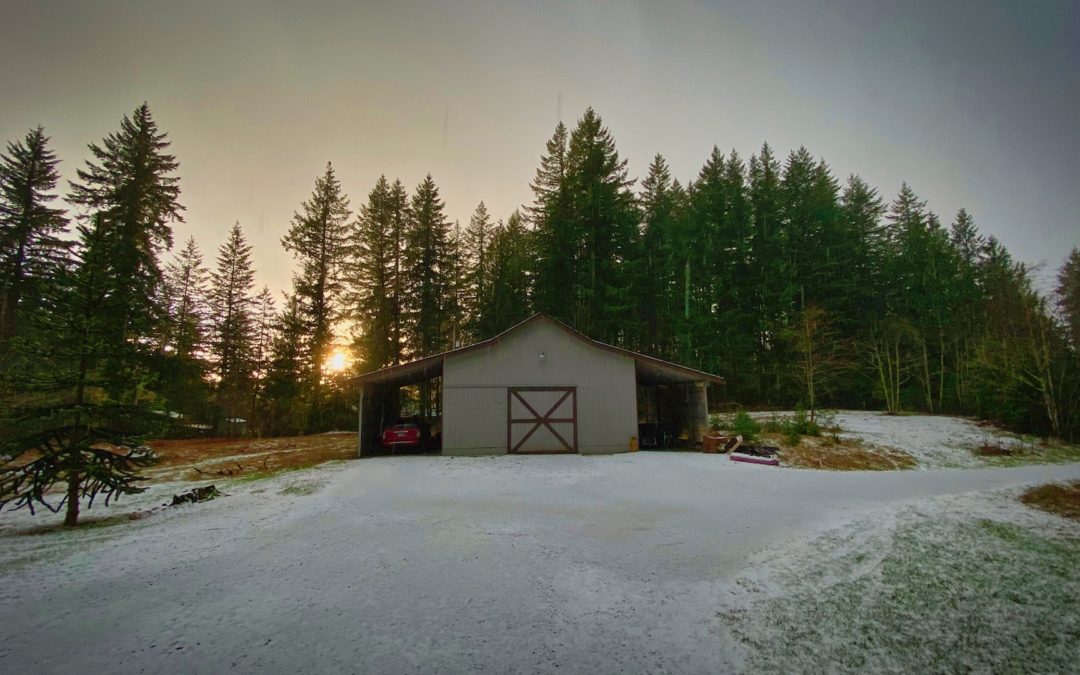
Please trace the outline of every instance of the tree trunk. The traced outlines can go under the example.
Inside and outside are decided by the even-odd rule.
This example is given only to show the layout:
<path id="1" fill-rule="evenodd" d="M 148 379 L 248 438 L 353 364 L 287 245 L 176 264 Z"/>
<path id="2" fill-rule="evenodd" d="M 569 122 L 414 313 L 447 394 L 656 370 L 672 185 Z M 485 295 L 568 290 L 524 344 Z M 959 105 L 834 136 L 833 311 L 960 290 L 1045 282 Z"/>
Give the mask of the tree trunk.
<path id="1" fill-rule="evenodd" d="M 68 475 L 67 496 L 66 513 L 64 523 L 65 528 L 77 525 L 79 513 L 79 487 L 80 477 L 78 472 L 73 472 Z"/>

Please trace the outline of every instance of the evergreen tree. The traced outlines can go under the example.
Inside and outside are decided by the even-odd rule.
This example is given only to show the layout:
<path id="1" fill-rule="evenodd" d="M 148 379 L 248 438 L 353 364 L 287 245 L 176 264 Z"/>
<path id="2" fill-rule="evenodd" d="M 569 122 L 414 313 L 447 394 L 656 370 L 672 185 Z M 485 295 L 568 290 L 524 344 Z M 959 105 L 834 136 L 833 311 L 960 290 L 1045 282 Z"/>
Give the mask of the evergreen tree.
<path id="1" fill-rule="evenodd" d="M 249 431 L 259 437 L 268 432 L 266 404 L 266 389 L 272 363 L 274 332 L 275 323 L 277 318 L 274 299 L 268 287 L 264 285 L 259 294 L 255 296 L 252 310 L 253 322 L 253 333 L 251 357 L 251 405 L 249 415 Z"/>
<path id="2" fill-rule="evenodd" d="M 447 275 L 450 253 L 450 226 L 444 215 L 444 204 L 440 198 L 438 189 L 429 173 L 417 187 L 410 204 L 404 259 L 407 301 L 407 343 L 411 357 L 416 358 L 436 353 L 448 346 L 448 336 L 444 335 L 444 310 L 449 282 Z"/>
<path id="3" fill-rule="evenodd" d="M 444 213 L 444 206 L 432 177 L 429 173 L 417 187 L 410 204 L 408 226 L 405 238 L 404 270 L 405 274 L 407 345 L 413 358 L 434 354 L 449 347 L 452 336 L 447 334 L 446 329 L 453 303 L 451 299 L 452 287 L 450 275 L 453 267 L 451 234 Z M 426 416 L 439 406 L 433 398 L 429 380 L 420 384 L 420 414 Z"/>
<path id="4" fill-rule="evenodd" d="M 853 174 L 849 178 L 840 199 L 840 218 L 851 248 L 841 253 L 846 269 L 839 275 L 841 283 L 839 303 L 841 322 L 847 320 L 846 326 L 856 327 L 868 318 L 881 316 L 884 311 L 880 293 L 882 265 L 884 253 L 881 220 L 885 207 L 877 192 L 858 176 Z"/>
<path id="5" fill-rule="evenodd" d="M 160 355 L 157 366 L 158 376 L 155 389 L 163 397 L 166 409 L 176 411 L 186 416 L 199 416 L 204 412 L 207 393 L 205 378 L 206 370 L 203 358 L 206 345 L 208 314 L 206 295 L 207 272 L 203 266 L 203 256 L 192 236 L 166 268 L 163 286 L 162 304 L 165 314 L 160 337 Z"/>
<path id="6" fill-rule="evenodd" d="M 476 337 L 482 339 L 489 338 L 528 318 L 531 313 L 529 295 L 531 256 L 530 251 L 529 232 L 525 229 L 524 218 L 516 209 L 504 224 L 498 223 L 494 229 L 491 246 L 492 272 L 490 300 L 484 312 L 485 322 L 484 332 Z"/>
<path id="7" fill-rule="evenodd" d="M 456 348 L 466 343 L 466 303 L 465 299 L 468 289 L 466 275 L 467 268 L 464 249 L 464 235 L 459 221 L 455 221 L 448 233 L 444 276 L 446 280 L 441 311 L 443 323 L 442 333 L 446 338 L 447 348 Z"/>
<path id="8" fill-rule="evenodd" d="M 605 341 L 614 343 L 623 341 L 624 333 L 621 318 L 630 314 L 633 305 L 630 286 L 629 264 L 633 255 L 637 213 L 631 188 L 633 182 L 627 175 L 626 161 L 619 158 L 612 135 L 595 112 L 589 107 L 571 134 L 566 156 L 566 179 L 573 220 L 573 251 L 577 251 L 572 276 L 576 289 L 572 314 L 573 324 L 585 333 Z"/>
<path id="9" fill-rule="evenodd" d="M 400 258 L 399 209 L 394 190 L 384 176 L 380 176 L 353 226 L 353 240 L 350 250 L 350 262 L 345 274 L 346 286 L 346 300 L 353 325 L 354 344 L 360 357 L 361 371 L 373 370 L 393 363 L 400 353 L 400 347 L 396 344 L 395 317 L 401 302 L 396 290 L 398 282 Z"/>
<path id="10" fill-rule="evenodd" d="M 564 321 L 570 321 L 577 293 L 574 277 L 575 260 L 577 255 L 579 234 L 573 219 L 567 173 L 568 133 L 565 125 L 559 122 L 546 146 L 546 150 L 531 186 L 535 202 L 526 210 L 535 233 L 536 273 L 534 292 L 534 303 L 537 310 Z"/>
<path id="11" fill-rule="evenodd" d="M 206 294 L 207 271 L 203 266 L 203 257 L 194 238 L 190 237 L 173 261 L 166 266 L 164 283 L 165 293 L 164 308 L 167 316 L 166 349 L 181 358 L 189 358 L 201 351 L 204 345 L 207 318 Z"/>
<path id="12" fill-rule="evenodd" d="M 310 405 L 307 395 L 311 392 L 304 385 L 309 374 L 308 365 L 310 361 L 310 336 L 301 303 L 295 295 L 288 295 L 282 312 L 276 318 L 270 352 L 270 364 L 264 388 L 267 406 L 266 423 L 267 433 L 272 436 L 293 435 L 303 431 L 307 425 Z"/>
<path id="13" fill-rule="evenodd" d="M 481 201 L 471 218 L 462 240 L 462 250 L 465 268 L 463 276 L 464 287 L 462 296 L 468 333 L 474 338 L 491 333 L 491 317 L 486 313 L 491 304 L 492 284 L 494 270 L 492 252 L 493 228 L 485 203 Z"/>
<path id="14" fill-rule="evenodd" d="M 396 364 L 402 362 L 405 346 L 406 297 L 408 284 L 405 275 L 406 264 L 405 257 L 405 241 L 407 233 L 409 216 L 408 205 L 408 195 L 406 189 L 400 180 L 395 180 L 390 191 L 389 201 L 392 272 L 391 294 L 388 300 L 390 316 L 392 358 L 390 362 Z"/>
<path id="15" fill-rule="evenodd" d="M 349 203 L 335 175 L 332 165 L 328 162 L 324 174 L 318 178 L 312 196 L 302 204 L 301 211 L 295 213 L 289 231 L 281 241 L 285 249 L 294 253 L 300 263 L 301 269 L 293 278 L 293 291 L 308 327 L 310 336 L 307 368 L 313 415 L 309 423 L 309 430 L 321 429 L 325 422 L 321 415 L 323 365 L 334 337 L 334 328 L 340 309 L 342 285 L 342 267 L 347 258 L 351 233 Z"/>
<path id="16" fill-rule="evenodd" d="M 240 226 L 237 222 L 231 229 L 228 238 L 219 249 L 216 268 L 210 275 L 209 302 L 211 313 L 209 351 L 217 382 L 215 397 L 217 410 L 216 429 L 229 435 L 235 433 L 235 424 L 231 421 L 248 410 L 250 379 L 253 368 L 254 316 L 255 300 L 251 294 L 255 275 L 251 259 L 252 248 L 246 241 Z"/>
<path id="17" fill-rule="evenodd" d="M 781 209 L 780 168 L 769 145 L 764 143 L 758 155 L 751 157 L 748 165 L 749 191 L 753 214 L 750 238 L 754 261 L 752 279 L 757 292 L 754 304 L 756 353 L 754 378 L 758 388 L 756 399 L 767 402 L 781 398 L 779 391 L 783 377 L 776 336 L 782 321 L 786 300 L 791 297 L 788 275 L 786 270 L 781 222 Z"/>
<path id="18" fill-rule="evenodd" d="M 114 231 L 99 212 L 87 225 L 78 225 L 80 240 L 70 267 L 61 268 L 57 282 L 49 286 L 45 299 L 47 310 L 28 315 L 33 335 L 43 336 L 26 348 L 34 353 L 21 369 L 6 369 L 2 375 L 5 400 L 0 409 L 0 450 L 10 461 L 0 469 L 0 507 L 10 504 L 34 510 L 37 503 L 54 512 L 65 508 L 65 526 L 77 525 L 81 499 L 87 499 L 90 507 L 97 495 L 104 495 L 106 504 L 123 494 L 140 493 L 138 470 L 155 461 L 148 449 L 136 447 L 141 437 L 155 430 L 160 417 L 147 414 L 145 407 L 108 398 L 108 386 L 116 383 L 101 366 L 117 359 L 114 328 L 109 324 L 121 309 L 115 291 L 113 247 L 107 244 Z M 62 496 L 55 504 L 50 492 L 57 483 L 66 486 Z"/>
<path id="19" fill-rule="evenodd" d="M 48 147 L 48 139 L 40 126 L 28 132 L 24 140 L 7 144 L 7 152 L 0 155 L 0 350 L 18 333 L 19 314 L 31 312 L 40 306 L 43 289 L 67 255 L 69 245 L 58 236 L 67 228 L 63 209 L 50 207 L 59 176 L 57 169 L 59 161 Z"/>
<path id="20" fill-rule="evenodd" d="M 1069 333 L 1069 339 L 1074 349 L 1080 351 L 1080 249 L 1073 247 L 1059 273 L 1056 290 L 1058 298 L 1058 306 L 1062 314 Z"/>
<path id="21" fill-rule="evenodd" d="M 674 317 L 668 314 L 671 305 L 666 300 L 676 285 L 676 253 L 674 249 L 674 204 L 671 175 L 667 163 L 661 155 L 657 154 L 650 165 L 648 174 L 642 182 L 638 202 L 641 212 L 640 250 L 637 256 L 639 263 L 632 271 L 640 330 L 635 343 L 637 347 L 656 354 L 666 353 L 666 341 L 664 337 Z"/>
<path id="22" fill-rule="evenodd" d="M 145 342 L 140 339 L 155 332 L 162 315 L 155 291 L 162 282 L 159 254 L 172 245 L 171 222 L 182 221 L 178 178 L 172 175 L 179 167 L 175 157 L 168 153 L 169 144 L 166 134 L 159 131 L 147 104 L 143 103 L 131 116 L 124 116 L 119 131 L 108 135 L 101 144 L 89 144 L 94 159 L 76 173 L 80 182 L 72 183 L 71 203 L 86 208 L 93 218 L 95 234 L 90 246 L 103 250 L 93 252 L 104 260 L 103 275 L 110 299 L 108 309 L 111 313 L 103 323 L 111 347 L 105 368 L 110 398 L 118 400 L 124 395 L 137 402 L 141 383 L 145 377 Z"/>

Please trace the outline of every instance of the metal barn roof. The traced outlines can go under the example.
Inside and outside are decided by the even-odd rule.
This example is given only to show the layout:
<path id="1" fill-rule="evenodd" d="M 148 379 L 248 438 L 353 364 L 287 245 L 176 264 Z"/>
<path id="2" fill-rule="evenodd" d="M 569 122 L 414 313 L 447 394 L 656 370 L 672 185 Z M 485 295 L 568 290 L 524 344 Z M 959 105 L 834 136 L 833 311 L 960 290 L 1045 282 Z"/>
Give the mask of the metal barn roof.
<path id="1" fill-rule="evenodd" d="M 545 314 L 536 314 L 494 337 L 469 345 L 401 364 L 389 366 L 362 374 L 350 380 L 363 384 L 393 383 L 399 386 L 417 383 L 441 375 L 445 359 L 471 351 L 494 346 L 507 337 L 537 322 L 547 322 L 558 327 L 571 336 L 595 348 L 626 356 L 634 359 L 636 372 L 645 381 L 650 383 L 707 382 L 721 384 L 725 382 L 722 377 L 594 340 L 565 324 Z"/>

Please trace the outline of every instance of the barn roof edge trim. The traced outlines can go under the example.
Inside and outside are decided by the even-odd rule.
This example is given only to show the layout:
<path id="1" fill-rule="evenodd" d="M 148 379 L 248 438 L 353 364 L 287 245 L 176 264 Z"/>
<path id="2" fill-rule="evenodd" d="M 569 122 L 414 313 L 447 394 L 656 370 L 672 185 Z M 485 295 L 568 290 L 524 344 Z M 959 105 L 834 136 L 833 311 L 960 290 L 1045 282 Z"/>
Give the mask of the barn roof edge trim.
<path id="1" fill-rule="evenodd" d="M 362 384 L 392 382 L 410 384 L 438 375 L 446 358 L 493 346 L 512 334 L 537 321 L 547 321 L 579 340 L 593 347 L 634 359 L 637 365 L 642 365 L 651 370 L 664 371 L 678 376 L 682 381 L 705 381 L 724 385 L 724 378 L 692 368 L 594 340 L 561 321 L 542 313 L 537 313 L 491 338 L 405 363 L 388 366 L 352 377 L 348 381 Z"/>

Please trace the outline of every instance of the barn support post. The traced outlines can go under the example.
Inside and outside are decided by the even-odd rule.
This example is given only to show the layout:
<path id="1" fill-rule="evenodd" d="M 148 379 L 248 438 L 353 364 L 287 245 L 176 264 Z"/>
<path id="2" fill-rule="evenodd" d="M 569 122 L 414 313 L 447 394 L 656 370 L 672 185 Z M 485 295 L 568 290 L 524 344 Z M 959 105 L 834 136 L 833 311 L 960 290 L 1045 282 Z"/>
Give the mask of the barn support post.
<path id="1" fill-rule="evenodd" d="M 708 425 L 708 410 L 707 387 L 705 382 L 700 381 L 691 383 L 687 386 L 688 396 L 688 406 L 690 433 L 689 441 L 692 447 L 702 442 Z"/>
<path id="2" fill-rule="evenodd" d="M 358 457 L 363 457 L 364 421 L 364 404 L 366 385 L 362 383 L 360 386 L 358 410 L 358 440 L 357 453 Z"/>

